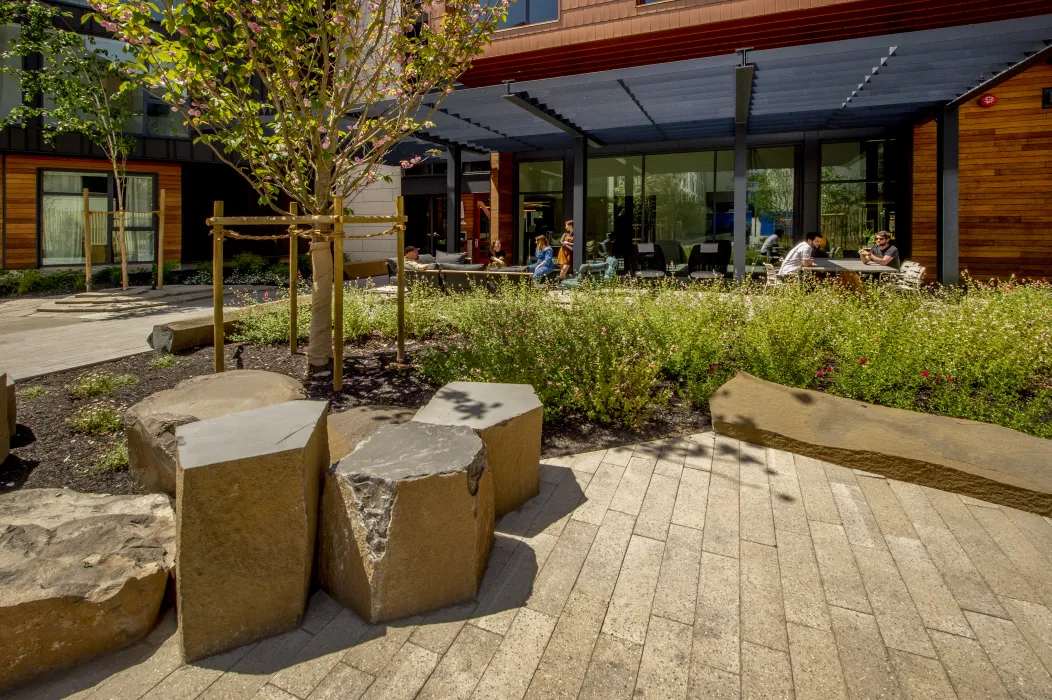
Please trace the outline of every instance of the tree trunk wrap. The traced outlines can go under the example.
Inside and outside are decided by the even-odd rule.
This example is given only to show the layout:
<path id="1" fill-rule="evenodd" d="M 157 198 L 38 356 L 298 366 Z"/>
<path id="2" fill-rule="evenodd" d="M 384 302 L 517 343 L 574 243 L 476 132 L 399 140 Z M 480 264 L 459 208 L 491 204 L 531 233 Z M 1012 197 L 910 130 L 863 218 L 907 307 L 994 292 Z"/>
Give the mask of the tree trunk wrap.
<path id="1" fill-rule="evenodd" d="M 311 304 L 311 318 L 307 357 L 309 365 L 324 366 L 332 357 L 332 315 L 333 259 L 330 241 L 312 241 L 310 248 L 313 273 L 313 290 Z"/>

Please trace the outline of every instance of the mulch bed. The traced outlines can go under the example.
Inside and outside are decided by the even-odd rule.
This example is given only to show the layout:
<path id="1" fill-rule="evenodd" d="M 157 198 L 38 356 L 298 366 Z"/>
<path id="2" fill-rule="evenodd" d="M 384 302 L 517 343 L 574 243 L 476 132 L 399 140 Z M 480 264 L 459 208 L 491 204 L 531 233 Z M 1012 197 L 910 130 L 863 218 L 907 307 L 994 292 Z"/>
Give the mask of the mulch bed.
<path id="1" fill-rule="evenodd" d="M 67 487 L 78 491 L 127 494 L 142 492 L 126 470 L 104 471 L 95 466 L 98 456 L 120 437 L 92 438 L 73 432 L 68 419 L 84 406 L 99 400 L 111 401 L 122 410 L 160 390 L 170 388 L 184 379 L 213 372 L 213 349 L 209 347 L 176 355 L 177 364 L 168 368 L 151 368 L 152 353 L 137 355 L 97 366 L 57 373 L 21 383 L 18 388 L 42 385 L 48 393 L 34 398 L 18 397 L 18 430 L 12 440 L 11 456 L 0 466 L 0 494 L 20 488 L 48 488 Z M 391 405 L 417 409 L 426 404 L 439 387 L 430 385 L 412 365 L 413 351 L 421 345 L 407 344 L 408 369 L 396 365 L 394 344 L 381 340 L 370 340 L 345 346 L 344 392 L 337 395 L 332 391 L 331 376 L 304 382 L 309 398 L 330 400 L 330 410 L 339 411 L 361 404 Z M 544 425 L 542 454 L 547 457 L 595 450 L 708 430 L 710 425 L 709 415 L 682 404 L 660 409 L 642 429 L 634 431 L 618 425 L 602 425 L 579 416 Z M 287 345 L 245 345 L 240 358 L 242 368 L 274 371 L 304 380 L 307 358 L 301 353 L 290 357 Z M 73 399 L 66 387 L 77 378 L 100 369 L 118 374 L 135 374 L 139 383 L 117 389 L 114 393 L 91 399 Z M 238 365 L 232 357 L 238 345 L 227 345 L 227 369 Z"/>

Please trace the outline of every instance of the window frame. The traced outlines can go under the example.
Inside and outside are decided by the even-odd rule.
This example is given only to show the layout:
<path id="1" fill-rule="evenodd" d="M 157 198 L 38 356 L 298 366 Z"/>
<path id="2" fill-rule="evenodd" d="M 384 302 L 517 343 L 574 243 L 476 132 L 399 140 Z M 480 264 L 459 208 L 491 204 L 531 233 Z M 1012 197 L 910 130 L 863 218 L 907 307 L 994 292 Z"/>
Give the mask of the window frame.
<path id="1" fill-rule="evenodd" d="M 116 179 L 114 173 L 109 169 L 38 167 L 36 174 L 36 265 L 38 269 L 56 269 L 83 266 L 83 262 L 70 264 L 43 264 L 44 231 L 43 208 L 45 195 L 72 196 L 76 193 L 52 192 L 44 192 L 44 174 L 48 172 L 69 173 L 96 173 L 107 178 L 107 211 L 114 211 L 116 199 Z M 99 265 L 108 266 L 120 264 L 120 257 L 115 238 L 118 228 L 113 214 L 107 214 L 107 260 Z M 159 173 L 148 171 L 128 171 L 127 176 L 150 176 L 152 183 L 152 200 L 151 207 L 155 213 L 159 205 Z M 154 257 L 146 261 L 128 261 L 129 265 L 156 265 L 159 231 L 159 215 L 154 213 L 152 222 Z M 151 228 L 126 226 L 125 231 L 147 231 Z"/>
<path id="2" fill-rule="evenodd" d="M 496 28 L 495 33 L 516 30 L 521 30 L 526 28 L 556 23 L 560 22 L 561 18 L 561 4 L 560 0 L 554 0 L 556 8 L 556 14 L 555 18 L 533 22 L 528 22 L 529 14 L 529 4 L 534 0 L 519 0 L 517 1 L 525 3 L 527 21 L 523 23 L 512 26 L 500 27 Z"/>

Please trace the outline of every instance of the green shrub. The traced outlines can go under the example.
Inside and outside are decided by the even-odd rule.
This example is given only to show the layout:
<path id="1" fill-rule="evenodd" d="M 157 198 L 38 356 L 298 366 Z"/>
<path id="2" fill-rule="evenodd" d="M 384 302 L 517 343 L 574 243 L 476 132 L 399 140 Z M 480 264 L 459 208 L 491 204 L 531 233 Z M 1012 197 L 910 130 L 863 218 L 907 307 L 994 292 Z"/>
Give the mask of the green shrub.
<path id="1" fill-rule="evenodd" d="M 249 252 L 242 252 L 233 256 L 231 260 L 231 267 L 234 273 L 240 275 L 258 275 L 262 273 L 266 264 L 265 260 L 262 256 Z"/>
<path id="2" fill-rule="evenodd" d="M 114 442 L 101 451 L 95 461 L 95 473 L 106 473 L 126 470 L 129 464 L 128 445 L 124 438 Z"/>
<path id="3" fill-rule="evenodd" d="M 139 381 L 136 376 L 131 374 L 115 375 L 105 370 L 101 370 L 77 378 L 67 389 L 74 398 L 88 398 L 114 392 L 121 387 L 135 384 Z"/>
<path id="4" fill-rule="evenodd" d="M 92 278 L 93 287 L 98 288 L 118 287 L 122 285 L 122 274 L 120 266 L 110 266 L 93 271 Z"/>
<path id="5" fill-rule="evenodd" d="M 46 395 L 48 392 L 44 386 L 40 385 L 32 385 L 20 390 L 18 393 L 18 397 L 25 399 L 34 399 Z"/>
<path id="6" fill-rule="evenodd" d="M 178 364 L 177 360 L 173 354 L 164 354 L 152 358 L 149 365 L 154 369 L 166 369 L 174 366 Z"/>
<path id="7" fill-rule="evenodd" d="M 76 412 L 70 420 L 71 426 L 75 432 L 95 436 L 118 432 L 123 426 L 122 417 L 112 404 L 102 402 L 98 402 L 85 407 Z"/>

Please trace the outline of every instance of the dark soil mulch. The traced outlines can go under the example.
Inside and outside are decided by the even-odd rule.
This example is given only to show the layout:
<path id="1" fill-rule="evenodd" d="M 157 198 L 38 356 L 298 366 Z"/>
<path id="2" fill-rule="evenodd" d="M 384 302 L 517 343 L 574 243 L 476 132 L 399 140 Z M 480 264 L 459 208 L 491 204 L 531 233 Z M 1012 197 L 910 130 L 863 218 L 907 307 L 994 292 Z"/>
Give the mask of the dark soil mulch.
<path id="1" fill-rule="evenodd" d="M 57 373 L 22 383 L 18 389 L 40 385 L 48 391 L 44 396 L 18 399 L 18 424 L 9 458 L 0 466 L 0 493 L 20 488 L 46 488 L 67 487 L 78 491 L 110 493 L 142 493 L 126 470 L 106 471 L 95 466 L 100 455 L 121 437 L 91 438 L 74 432 L 68 422 L 71 416 L 85 406 L 99 400 L 110 401 L 123 410 L 155 392 L 172 387 L 184 379 L 212 372 L 214 352 L 210 347 L 177 355 L 177 365 L 157 370 L 149 363 L 157 356 L 145 353 L 93 367 Z M 363 404 L 393 405 L 416 409 L 427 403 L 438 388 L 429 384 L 412 364 L 413 352 L 422 345 L 407 344 L 408 368 L 396 365 L 394 345 L 385 341 L 371 340 L 345 346 L 344 393 L 334 395 L 330 376 L 304 382 L 309 398 L 330 400 L 330 410 L 337 411 Z M 634 431 L 618 425 L 602 425 L 579 416 L 544 425 L 542 454 L 547 457 L 613 447 L 709 430 L 710 416 L 685 404 L 659 409 L 641 430 Z M 304 381 L 306 358 L 302 352 L 290 357 L 287 345 L 245 345 L 242 350 L 241 365 L 246 369 L 258 369 L 284 373 Z M 116 374 L 135 374 L 139 383 L 121 388 L 111 394 L 90 399 L 73 399 L 66 387 L 78 377 L 100 369 Z M 226 345 L 227 369 L 238 365 L 233 358 L 237 345 Z"/>

